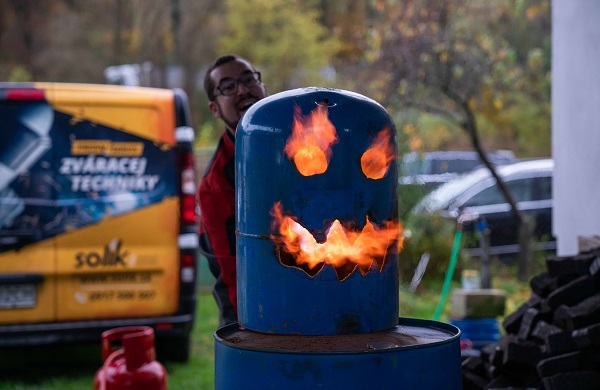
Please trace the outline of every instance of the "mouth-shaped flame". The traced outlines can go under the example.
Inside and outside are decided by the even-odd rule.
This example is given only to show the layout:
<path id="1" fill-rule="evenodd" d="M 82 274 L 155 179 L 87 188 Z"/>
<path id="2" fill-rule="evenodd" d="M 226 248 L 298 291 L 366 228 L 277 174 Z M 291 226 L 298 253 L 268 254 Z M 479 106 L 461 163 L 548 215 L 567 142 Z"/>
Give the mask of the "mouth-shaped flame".
<path id="1" fill-rule="evenodd" d="M 364 152 L 361 158 L 361 168 L 366 177 L 372 179 L 381 179 L 387 171 L 391 162 L 395 159 L 396 155 L 392 142 L 390 142 L 391 136 L 391 132 L 389 126 L 380 131 L 377 135 L 369 149 Z"/>
<path id="2" fill-rule="evenodd" d="M 389 249 L 394 249 L 392 244 L 397 241 L 399 250 L 402 244 L 401 227 L 397 222 L 386 222 L 383 226 L 378 228 L 367 219 L 364 227 L 360 232 L 347 229 L 343 227 L 339 220 L 335 220 L 328 229 L 325 242 L 319 243 L 310 232 L 291 217 L 283 215 L 281 203 L 277 202 L 274 206 L 271 213 L 274 218 L 272 226 L 273 230 L 278 232 L 278 235 L 271 235 L 271 239 L 280 247 L 280 260 L 282 264 L 299 268 L 303 270 L 310 276 L 316 275 L 325 264 L 331 264 L 335 269 L 339 280 L 342 281 L 350 275 L 357 267 L 363 275 L 367 274 L 373 266 L 380 271 L 383 266 L 386 253 Z"/>
<path id="3" fill-rule="evenodd" d="M 331 158 L 331 148 L 338 140 L 335 127 L 328 119 L 328 109 L 324 106 L 319 105 L 307 116 L 302 116 L 298 106 L 295 110 L 294 121 L 291 135 L 288 139 L 284 151 L 288 157 L 293 160 L 299 172 L 305 176 L 310 176 L 323 173 L 327 170 L 328 164 Z"/>

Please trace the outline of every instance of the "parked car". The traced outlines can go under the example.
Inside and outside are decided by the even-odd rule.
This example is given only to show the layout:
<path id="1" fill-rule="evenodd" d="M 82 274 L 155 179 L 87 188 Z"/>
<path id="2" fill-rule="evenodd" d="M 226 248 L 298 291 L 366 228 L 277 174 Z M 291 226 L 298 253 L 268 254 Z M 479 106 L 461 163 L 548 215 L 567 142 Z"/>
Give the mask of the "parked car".
<path id="1" fill-rule="evenodd" d="M 490 254 L 499 255 L 505 259 L 513 257 L 519 252 L 518 238 L 519 222 L 492 175 L 486 166 L 452 180 L 428 194 L 413 208 L 412 213 L 425 214 L 437 212 L 449 218 L 460 218 L 472 222 L 465 225 L 465 231 L 472 231 L 484 223 L 490 230 Z M 535 217 L 536 226 L 534 234 L 536 250 L 555 250 L 555 239 L 552 235 L 552 177 L 554 164 L 552 159 L 536 159 L 497 167 L 498 176 L 502 178 L 515 201 L 519 210 Z M 472 249 L 468 249 L 472 255 L 481 254 L 476 242 L 471 244 Z"/>
<path id="2" fill-rule="evenodd" d="M 430 190 L 435 188 L 457 177 L 461 174 L 471 171 L 484 165 L 477 152 L 473 150 L 469 151 L 432 151 L 423 153 L 411 152 L 403 155 L 400 170 L 399 184 L 404 185 L 418 185 L 425 186 Z M 486 153 L 489 161 L 496 166 L 504 165 L 518 162 L 518 160 L 510 150 L 498 150 Z"/>

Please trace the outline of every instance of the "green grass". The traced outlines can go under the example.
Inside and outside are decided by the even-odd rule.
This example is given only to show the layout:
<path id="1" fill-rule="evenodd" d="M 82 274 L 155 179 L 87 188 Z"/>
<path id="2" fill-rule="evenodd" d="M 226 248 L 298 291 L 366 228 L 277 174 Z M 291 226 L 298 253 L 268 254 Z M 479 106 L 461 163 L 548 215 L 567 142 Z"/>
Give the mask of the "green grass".
<path id="1" fill-rule="evenodd" d="M 214 341 L 213 334 L 218 326 L 218 311 L 214 300 L 210 292 L 203 292 L 199 294 L 199 298 L 197 315 L 192 337 L 192 347 L 190 360 L 186 363 L 168 363 L 166 367 L 168 374 L 168 383 L 169 389 L 214 389 Z"/>
<path id="2" fill-rule="evenodd" d="M 102 365 L 100 345 L 87 346 L 70 346 L 35 348 L 0 349 L 0 390 L 69 390 L 92 389 L 95 372 Z M 186 389 L 214 389 L 214 342 L 213 335 L 218 323 L 216 306 L 211 294 L 203 288 L 199 295 L 197 316 L 192 337 L 192 356 L 187 364 L 177 363 L 169 363 L 165 365 L 168 375 L 168 386 L 169 390 Z M 421 319 L 431 319 L 438 303 L 443 281 L 425 280 L 413 293 L 404 284 L 400 290 L 400 316 Z M 510 313 L 529 298 L 530 289 L 527 283 L 518 283 L 513 275 L 511 269 L 495 270 L 493 287 L 505 290 L 508 294 L 506 313 Z M 439 320 L 441 322 L 448 322 L 451 306 L 449 300 L 445 305 Z M 453 282 L 452 288 L 459 287 L 458 282 Z"/>
<path id="3" fill-rule="evenodd" d="M 62 346 L 0 349 L 0 390 L 70 390 L 93 389 L 93 382 L 96 370 L 102 365 L 101 345 L 82 345 L 78 346 Z M 169 389 L 214 389 L 214 365 L 213 334 L 218 325 L 217 308 L 210 292 L 202 291 L 199 295 L 196 320 L 192 337 L 193 344 L 191 358 L 187 363 L 169 363 L 165 364 Z"/>

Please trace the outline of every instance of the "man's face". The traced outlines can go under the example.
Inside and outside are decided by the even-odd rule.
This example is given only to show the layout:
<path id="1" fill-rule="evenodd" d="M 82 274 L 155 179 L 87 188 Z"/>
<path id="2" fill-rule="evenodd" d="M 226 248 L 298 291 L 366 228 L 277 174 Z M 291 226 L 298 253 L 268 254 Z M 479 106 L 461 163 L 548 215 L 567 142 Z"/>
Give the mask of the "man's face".
<path id="1" fill-rule="evenodd" d="M 216 97 L 214 101 L 209 102 L 209 108 L 215 117 L 221 119 L 226 125 L 228 131 L 235 135 L 237 124 L 246 110 L 253 104 L 266 96 L 266 92 L 264 84 L 260 83 L 252 87 L 248 87 L 238 80 L 237 90 L 233 95 L 224 96 L 216 89 Z M 254 71 L 253 67 L 246 61 L 238 59 L 223 64 L 212 70 L 210 76 L 217 87 L 226 80 L 236 80 L 241 78 L 246 74 Z"/>

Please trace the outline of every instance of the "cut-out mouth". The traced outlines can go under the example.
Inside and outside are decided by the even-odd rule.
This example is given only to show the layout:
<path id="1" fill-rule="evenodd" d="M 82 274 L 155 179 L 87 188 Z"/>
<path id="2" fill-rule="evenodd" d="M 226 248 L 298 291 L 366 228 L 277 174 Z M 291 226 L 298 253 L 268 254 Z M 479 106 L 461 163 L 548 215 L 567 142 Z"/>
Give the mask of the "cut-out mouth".
<path id="1" fill-rule="evenodd" d="M 380 273 L 382 269 L 385 261 L 385 255 L 374 259 L 370 266 L 366 267 L 354 263 L 348 259 L 333 267 L 337 278 L 341 283 L 345 280 L 358 268 L 363 276 L 370 272 L 372 268 L 376 268 Z M 276 252 L 276 256 L 281 264 L 284 266 L 301 270 L 307 275 L 312 278 L 318 275 L 325 266 L 327 262 L 323 261 L 311 268 L 306 263 L 302 264 L 297 263 L 294 255 L 286 251 L 285 247 L 281 245 L 277 245 L 275 250 Z"/>
<path id="2" fill-rule="evenodd" d="M 383 222 L 381 226 L 376 226 L 366 216 L 366 222 L 361 230 L 353 228 L 351 223 L 344 227 L 338 219 L 334 220 L 323 234 L 317 234 L 318 238 L 310 231 L 299 223 L 294 216 L 283 215 L 281 202 L 277 202 L 271 212 L 273 217 L 271 238 L 276 245 L 278 259 L 282 265 L 293 267 L 303 270 L 306 274 L 312 277 L 318 274 L 325 264 L 331 265 L 335 270 L 339 280 L 343 281 L 358 268 L 364 277 L 373 267 L 381 271 L 388 251 L 401 245 L 401 226 L 398 222 L 392 221 Z"/>

